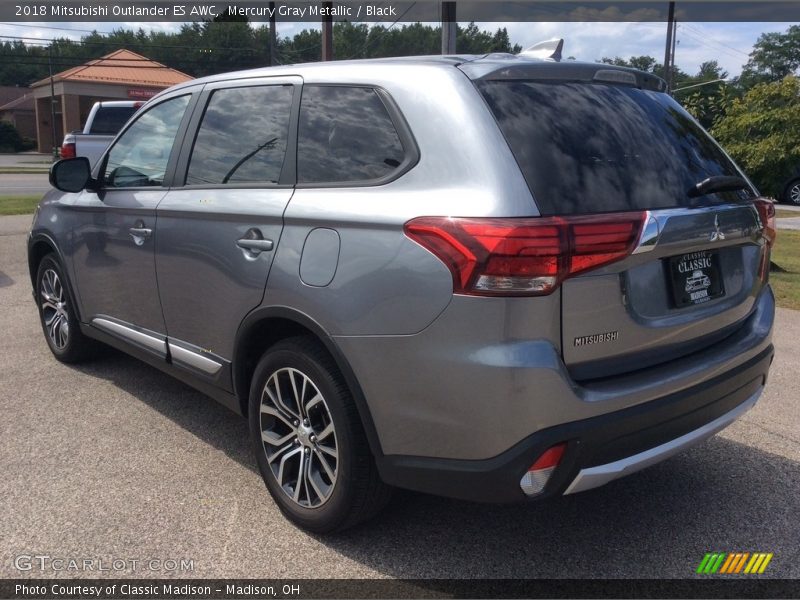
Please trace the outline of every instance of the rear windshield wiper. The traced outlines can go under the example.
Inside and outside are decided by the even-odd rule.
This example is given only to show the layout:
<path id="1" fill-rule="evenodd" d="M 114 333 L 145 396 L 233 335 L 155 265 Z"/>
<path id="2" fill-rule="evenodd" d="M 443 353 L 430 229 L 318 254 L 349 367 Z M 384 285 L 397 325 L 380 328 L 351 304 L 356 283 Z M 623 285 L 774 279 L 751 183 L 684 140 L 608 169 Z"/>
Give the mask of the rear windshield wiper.
<path id="1" fill-rule="evenodd" d="M 749 190 L 750 186 L 748 182 L 741 177 L 735 176 L 726 176 L 718 175 L 709 177 L 689 189 L 687 193 L 690 198 L 695 198 L 717 192 L 745 190 Z"/>

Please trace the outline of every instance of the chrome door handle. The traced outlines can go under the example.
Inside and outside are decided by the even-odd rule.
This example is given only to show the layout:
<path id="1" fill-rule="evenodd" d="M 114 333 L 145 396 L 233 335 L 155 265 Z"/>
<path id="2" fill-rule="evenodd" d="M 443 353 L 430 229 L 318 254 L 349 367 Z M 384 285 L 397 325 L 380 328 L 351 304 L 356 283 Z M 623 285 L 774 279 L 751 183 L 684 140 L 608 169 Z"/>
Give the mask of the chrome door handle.
<path id="1" fill-rule="evenodd" d="M 129 234 L 133 239 L 136 245 L 143 246 L 144 241 L 150 237 L 152 233 L 152 229 L 148 228 L 140 227 L 134 227 L 129 229 Z"/>
<path id="2" fill-rule="evenodd" d="M 273 249 L 273 241 L 265 239 L 256 239 L 242 238 L 236 241 L 237 246 L 254 254 L 258 254 L 263 251 L 269 251 Z"/>

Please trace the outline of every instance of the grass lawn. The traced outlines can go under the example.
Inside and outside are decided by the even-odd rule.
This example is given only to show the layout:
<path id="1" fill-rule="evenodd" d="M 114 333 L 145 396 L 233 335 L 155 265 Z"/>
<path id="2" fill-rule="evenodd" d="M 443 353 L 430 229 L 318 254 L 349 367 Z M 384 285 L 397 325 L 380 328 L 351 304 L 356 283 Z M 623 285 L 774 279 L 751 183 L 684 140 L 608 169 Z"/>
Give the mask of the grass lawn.
<path id="1" fill-rule="evenodd" d="M 0 216 L 23 214 L 32 214 L 39 201 L 42 197 L 42 194 L 26 195 L 0 196 Z"/>
<path id="2" fill-rule="evenodd" d="M 800 217 L 800 211 L 794 211 L 783 209 L 776 209 L 776 218 L 789 218 Z"/>
<path id="3" fill-rule="evenodd" d="M 49 171 L 49 166 L 11 166 L 7 167 L 0 167 L 0 174 L 47 174 Z"/>
<path id="4" fill-rule="evenodd" d="M 773 270 L 770 274 L 770 282 L 775 292 L 778 305 L 782 307 L 800 310 L 800 231 L 788 230 L 779 230 L 775 246 L 772 251 L 771 261 L 787 272 L 777 272 Z"/>

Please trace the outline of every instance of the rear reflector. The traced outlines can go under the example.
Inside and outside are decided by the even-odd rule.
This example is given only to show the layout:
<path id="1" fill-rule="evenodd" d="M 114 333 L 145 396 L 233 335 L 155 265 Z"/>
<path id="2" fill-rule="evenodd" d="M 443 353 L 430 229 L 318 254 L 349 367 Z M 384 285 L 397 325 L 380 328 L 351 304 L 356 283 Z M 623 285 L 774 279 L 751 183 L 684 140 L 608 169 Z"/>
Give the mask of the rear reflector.
<path id="1" fill-rule="evenodd" d="M 566 448 L 566 443 L 564 442 L 553 446 L 544 452 L 533 464 L 521 479 L 520 486 L 524 493 L 529 496 L 535 495 L 541 493 L 549 480 L 550 477 L 560 463 Z"/>
<path id="2" fill-rule="evenodd" d="M 474 295 L 546 295 L 556 289 L 565 278 L 623 260 L 634 250 L 646 216 L 643 212 L 568 217 L 526 218 L 480 218 L 420 217 L 406 223 L 405 231 L 408 236 L 437 256 L 451 271 L 455 293 Z"/>
<path id="3" fill-rule="evenodd" d="M 72 158 L 76 158 L 76 147 L 74 143 L 65 143 L 61 145 L 60 156 L 63 159 Z"/>

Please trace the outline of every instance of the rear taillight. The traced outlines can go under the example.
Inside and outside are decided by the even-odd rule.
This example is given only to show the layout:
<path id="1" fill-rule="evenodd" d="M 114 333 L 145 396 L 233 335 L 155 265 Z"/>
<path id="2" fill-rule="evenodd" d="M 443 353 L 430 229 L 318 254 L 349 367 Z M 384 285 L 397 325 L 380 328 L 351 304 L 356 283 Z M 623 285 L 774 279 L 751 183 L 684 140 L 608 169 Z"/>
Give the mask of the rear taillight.
<path id="1" fill-rule="evenodd" d="M 62 159 L 71 158 L 76 158 L 76 148 L 75 143 L 68 143 L 66 142 L 61 145 L 60 155 Z"/>
<path id="2" fill-rule="evenodd" d="M 773 202 L 764 198 L 760 198 L 754 201 L 755 206 L 758 212 L 763 230 L 763 235 L 767 242 L 768 246 L 772 246 L 776 238 L 777 231 L 776 224 L 776 216 L 775 207 Z"/>
<path id="3" fill-rule="evenodd" d="M 769 272 L 771 256 L 771 248 L 775 241 L 777 234 L 775 206 L 773 202 L 764 198 L 759 198 L 754 201 L 762 227 L 762 234 L 767 243 L 762 247 L 761 252 L 759 266 L 759 278 L 765 285 L 769 280 Z"/>
<path id="4" fill-rule="evenodd" d="M 529 496 L 535 495 L 541 493 L 544 489 L 552 474 L 560 463 L 563 457 L 566 446 L 566 442 L 562 442 L 551 447 L 544 452 L 531 466 L 522 478 L 520 482 L 520 486 L 525 494 Z"/>
<path id="5" fill-rule="evenodd" d="M 476 218 L 422 217 L 406 222 L 405 231 L 408 236 L 436 255 L 452 272 L 454 293 L 473 295 L 546 295 L 556 289 L 565 278 L 625 259 L 636 246 L 645 218 L 644 212 L 584 216 L 535 218 Z"/>

